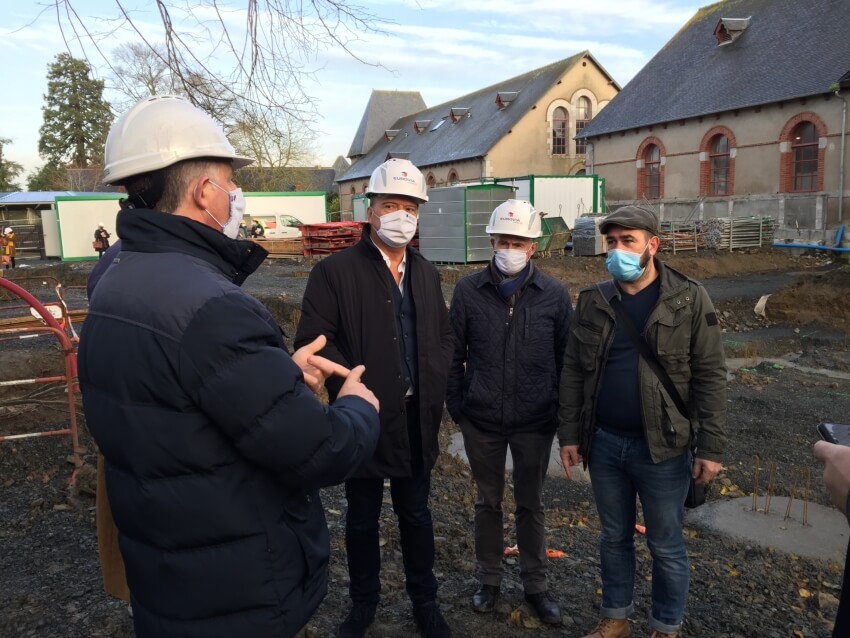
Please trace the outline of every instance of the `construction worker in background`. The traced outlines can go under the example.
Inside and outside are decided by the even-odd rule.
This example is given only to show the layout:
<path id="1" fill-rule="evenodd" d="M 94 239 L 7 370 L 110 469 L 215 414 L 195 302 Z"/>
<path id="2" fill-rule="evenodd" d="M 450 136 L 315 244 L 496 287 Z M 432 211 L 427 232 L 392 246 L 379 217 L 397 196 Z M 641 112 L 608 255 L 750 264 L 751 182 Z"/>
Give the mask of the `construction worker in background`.
<path id="1" fill-rule="evenodd" d="M 98 254 L 98 259 L 102 258 L 103 254 L 109 247 L 109 240 L 111 236 L 109 232 L 105 230 L 104 222 L 100 222 L 94 233 L 94 246 Z"/>
<path id="2" fill-rule="evenodd" d="M 244 219 L 240 221 L 239 230 L 238 234 L 237 239 L 248 239 L 249 237 L 248 229 L 246 223 Z"/>
<path id="3" fill-rule="evenodd" d="M 16 267 L 16 236 L 13 229 L 10 227 L 6 227 L 3 234 L 3 238 L 5 242 L 3 248 L 3 260 L 5 269 L 14 268 Z"/>
<path id="4" fill-rule="evenodd" d="M 456 344 L 448 385 L 446 408 L 463 433 L 465 449 L 477 488 L 474 524 L 475 549 L 480 586 L 472 598 L 473 610 L 484 613 L 494 609 L 503 576 L 502 561 L 505 547 L 502 504 L 505 486 L 506 452 L 509 447 L 512 455 L 517 547 L 519 551 L 520 574 L 526 599 L 543 623 L 561 624 L 560 606 L 548 594 L 546 572 L 548 563 L 542 490 L 557 425 L 558 391 L 560 372 L 572 315 L 570 295 L 564 284 L 536 269 L 531 259 L 541 232 L 541 216 L 527 201 L 507 200 L 495 209 L 486 228 L 495 256 L 485 269 L 460 279 L 454 290 L 449 314 Z"/>
<path id="5" fill-rule="evenodd" d="M 320 354 L 344 366 L 366 364 L 365 381 L 381 401 L 381 433 L 376 454 L 344 487 L 348 504 L 345 533 L 352 609 L 339 628 L 339 638 L 361 638 L 374 619 L 380 593 L 379 517 L 382 509 L 385 479 L 389 479 L 393 510 L 398 520 L 407 591 L 412 602 L 414 619 L 425 637 L 444 638 L 452 635 L 437 602 L 437 582 L 433 572 L 435 550 L 432 518 L 428 505 L 431 472 L 438 456 L 438 435 L 453 344 L 438 272 L 419 252 L 408 247 L 417 227 L 419 205 L 428 199 L 424 177 L 409 160 L 393 158 L 380 165 L 371 175 L 368 192 L 367 222 L 359 242 L 317 263 L 311 271 L 302 302 L 302 315 L 295 338 L 296 346 L 312 342 L 320 334 L 328 335 L 328 343 Z M 327 385 L 332 403 L 337 400 L 339 383 L 330 378 Z"/>
<path id="6" fill-rule="evenodd" d="M 378 400 L 360 381 L 362 366 L 351 371 L 314 354 L 326 344 L 323 336 L 289 356 L 278 326 L 264 306 L 239 288 L 268 254 L 254 243 L 235 241 L 245 205 L 241 190 L 232 182 L 232 171 L 253 161 L 237 155 L 219 126 L 207 114 L 178 96 L 157 96 L 140 101 L 112 125 L 105 147 L 105 183 L 127 187 L 116 222 L 123 249 L 94 288 L 79 347 L 79 376 L 87 424 L 105 459 L 108 499 L 116 523 L 132 602 L 135 632 L 139 638 L 277 638 L 299 636 L 326 593 L 330 546 L 319 488 L 346 480 L 372 454 L 379 434 Z M 331 374 L 343 380 L 334 406 L 323 405 L 314 394 Z M 252 396 L 247 406 L 237 397 Z"/>
<path id="7" fill-rule="evenodd" d="M 255 218 L 253 221 L 251 229 L 251 237 L 256 239 L 257 238 L 263 238 L 265 235 L 265 229 L 261 221 Z"/>

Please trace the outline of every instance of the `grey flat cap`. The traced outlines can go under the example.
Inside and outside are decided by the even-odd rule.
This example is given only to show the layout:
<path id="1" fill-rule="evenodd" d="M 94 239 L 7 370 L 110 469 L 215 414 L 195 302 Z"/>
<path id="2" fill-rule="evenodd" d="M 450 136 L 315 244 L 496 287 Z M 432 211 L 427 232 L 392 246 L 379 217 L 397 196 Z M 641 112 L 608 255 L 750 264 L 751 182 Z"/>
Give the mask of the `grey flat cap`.
<path id="1" fill-rule="evenodd" d="M 659 221 L 654 212 L 638 206 L 632 205 L 628 205 L 620 208 L 606 216 L 600 223 L 599 229 L 602 234 L 607 234 L 609 227 L 614 226 L 619 226 L 625 228 L 646 230 L 654 235 L 658 235 L 659 229 Z"/>

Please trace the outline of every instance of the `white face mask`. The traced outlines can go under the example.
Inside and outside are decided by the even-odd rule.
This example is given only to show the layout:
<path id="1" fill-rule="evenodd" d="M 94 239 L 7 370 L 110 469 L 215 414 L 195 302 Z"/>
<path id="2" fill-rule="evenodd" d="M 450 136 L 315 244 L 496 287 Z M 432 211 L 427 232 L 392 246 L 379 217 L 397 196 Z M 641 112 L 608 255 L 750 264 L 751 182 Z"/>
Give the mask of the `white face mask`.
<path id="1" fill-rule="evenodd" d="M 515 275 L 524 269 L 528 261 L 528 256 L 526 251 L 509 249 L 501 249 L 495 251 L 494 257 L 497 268 L 503 273 L 507 275 Z"/>
<path id="2" fill-rule="evenodd" d="M 411 241 L 415 234 L 417 227 L 418 217 L 403 210 L 398 210 L 379 217 L 380 221 L 380 226 L 376 232 L 378 236 L 386 245 L 395 248 L 404 247 Z"/>
<path id="3" fill-rule="evenodd" d="M 226 191 L 210 179 L 210 183 L 217 188 L 227 193 L 230 201 L 229 206 L 229 219 L 223 226 L 206 208 L 205 211 L 220 227 L 223 234 L 229 238 L 234 239 L 238 236 L 240 224 L 242 222 L 245 211 L 246 205 L 242 189 L 238 188 L 231 191 Z"/>

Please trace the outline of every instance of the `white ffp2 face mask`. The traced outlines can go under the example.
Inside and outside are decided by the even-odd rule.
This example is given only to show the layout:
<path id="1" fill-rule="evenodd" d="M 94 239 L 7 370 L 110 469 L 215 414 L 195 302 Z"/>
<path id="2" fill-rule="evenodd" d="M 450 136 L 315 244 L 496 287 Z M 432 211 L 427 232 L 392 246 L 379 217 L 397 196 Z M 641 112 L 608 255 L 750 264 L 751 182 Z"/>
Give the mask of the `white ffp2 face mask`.
<path id="1" fill-rule="evenodd" d="M 515 275 L 524 269 L 528 261 L 528 254 L 524 250 L 505 249 L 495 250 L 494 258 L 497 268 L 503 273 L 507 275 Z"/>
<path id="2" fill-rule="evenodd" d="M 403 210 L 398 210 L 379 217 L 380 221 L 380 226 L 376 232 L 378 236 L 386 245 L 395 248 L 405 247 L 413 238 L 416 232 L 418 221 L 418 217 Z"/>
<path id="3" fill-rule="evenodd" d="M 227 222 L 223 225 L 216 220 L 220 227 L 223 234 L 229 238 L 234 239 L 238 236 L 240 224 L 242 222 L 245 211 L 246 204 L 243 192 L 241 188 L 237 188 L 231 191 L 227 191 L 210 179 L 210 183 L 217 188 L 227 193 L 229 197 L 229 217 Z M 209 211 L 205 209 L 208 215 L 215 220 L 215 218 Z"/>

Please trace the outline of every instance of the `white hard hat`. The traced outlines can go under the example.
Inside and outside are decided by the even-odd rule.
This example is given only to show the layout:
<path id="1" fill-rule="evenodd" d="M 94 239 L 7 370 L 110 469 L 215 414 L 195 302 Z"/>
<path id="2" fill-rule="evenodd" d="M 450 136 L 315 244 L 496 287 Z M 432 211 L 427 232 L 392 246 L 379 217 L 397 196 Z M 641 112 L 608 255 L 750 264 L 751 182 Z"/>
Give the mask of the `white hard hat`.
<path id="1" fill-rule="evenodd" d="M 205 112 L 179 96 L 167 95 L 147 98 L 136 104 L 113 124 L 106 141 L 105 150 L 105 165 L 103 183 L 116 184 L 129 177 L 165 168 L 183 160 L 208 157 L 232 160 L 233 170 L 251 164 L 254 159 L 238 156 L 219 125 Z"/>
<path id="2" fill-rule="evenodd" d="M 537 238 L 541 236 L 541 216 L 528 201 L 509 199 L 495 208 L 485 229 L 486 233 L 493 235 L 509 235 L 530 238 Z"/>
<path id="3" fill-rule="evenodd" d="M 401 158 L 391 158 L 376 168 L 372 173 L 367 191 L 368 198 L 380 194 L 406 196 L 424 203 L 428 201 L 427 188 L 424 177 L 417 167 L 412 164 L 409 160 Z"/>
<path id="4" fill-rule="evenodd" d="M 6 227 L 4 231 L 4 234 L 8 234 L 14 231 L 13 230 L 11 227 Z"/>
<path id="5" fill-rule="evenodd" d="M 98 225 L 100 227 L 104 227 L 104 223 L 103 222 L 99 222 Z"/>

